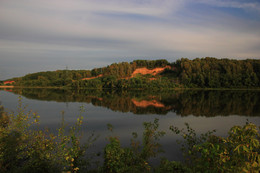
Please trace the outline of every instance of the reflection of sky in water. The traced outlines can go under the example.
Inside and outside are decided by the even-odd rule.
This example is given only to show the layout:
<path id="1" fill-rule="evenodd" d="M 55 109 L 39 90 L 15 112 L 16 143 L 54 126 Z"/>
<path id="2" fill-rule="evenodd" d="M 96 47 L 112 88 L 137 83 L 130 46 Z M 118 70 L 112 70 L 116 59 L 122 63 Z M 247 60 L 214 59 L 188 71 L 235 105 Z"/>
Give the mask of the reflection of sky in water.
<path id="1" fill-rule="evenodd" d="M 179 160 L 181 155 L 178 145 L 176 143 L 177 136 L 172 134 L 169 130 L 169 126 L 174 125 L 178 127 L 184 127 L 184 123 L 186 122 L 199 133 L 203 133 L 209 130 L 216 129 L 217 131 L 217 135 L 225 136 L 227 131 L 234 125 L 243 125 L 247 119 L 255 124 L 260 125 L 260 117 L 237 116 L 235 115 L 230 116 L 202 117 L 189 116 L 183 117 L 179 116 L 172 112 L 170 112 L 166 115 L 162 116 L 158 115 L 136 115 L 132 113 L 113 112 L 113 111 L 107 108 L 95 106 L 91 104 L 72 102 L 65 103 L 52 101 L 45 101 L 33 100 L 22 97 L 22 104 L 28 106 L 27 110 L 32 110 L 40 115 L 41 127 L 47 127 L 51 129 L 55 129 L 58 128 L 61 121 L 61 111 L 64 111 L 65 122 L 69 125 L 73 125 L 77 118 L 80 112 L 80 106 L 84 105 L 86 111 L 82 114 L 84 118 L 83 129 L 84 133 L 90 135 L 93 130 L 95 134 L 100 136 L 98 140 L 95 143 L 97 147 L 91 150 L 101 152 L 107 142 L 106 137 L 111 135 L 119 137 L 123 146 L 126 146 L 130 144 L 130 140 L 132 136 L 132 132 L 137 132 L 140 138 L 144 129 L 142 125 L 144 121 L 152 121 L 156 118 L 159 118 L 160 130 L 163 130 L 167 132 L 166 136 L 162 138 L 160 142 L 164 147 L 165 153 L 163 155 L 170 159 Z M 0 91 L 0 100 L 5 109 L 15 111 L 18 104 L 18 96 L 9 92 L 4 91 Z M 113 133 L 109 132 L 107 129 L 108 122 L 113 125 L 114 129 Z"/>

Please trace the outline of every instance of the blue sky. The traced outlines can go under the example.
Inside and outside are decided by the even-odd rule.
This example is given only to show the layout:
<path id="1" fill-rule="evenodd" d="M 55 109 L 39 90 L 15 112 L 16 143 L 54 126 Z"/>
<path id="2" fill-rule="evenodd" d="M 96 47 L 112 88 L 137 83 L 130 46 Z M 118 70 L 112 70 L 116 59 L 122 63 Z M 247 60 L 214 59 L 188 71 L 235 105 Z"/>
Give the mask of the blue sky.
<path id="1" fill-rule="evenodd" d="M 260 0 L 0 0 L 0 80 L 22 76 L 26 74 L 36 72 L 69 68 L 70 69 L 89 69 L 108 65 L 115 62 L 131 61 L 135 59 L 155 59 L 164 58 L 171 62 L 182 57 L 191 58 L 211 56 L 211 57 L 239 59 L 254 58 L 260 58 Z"/>

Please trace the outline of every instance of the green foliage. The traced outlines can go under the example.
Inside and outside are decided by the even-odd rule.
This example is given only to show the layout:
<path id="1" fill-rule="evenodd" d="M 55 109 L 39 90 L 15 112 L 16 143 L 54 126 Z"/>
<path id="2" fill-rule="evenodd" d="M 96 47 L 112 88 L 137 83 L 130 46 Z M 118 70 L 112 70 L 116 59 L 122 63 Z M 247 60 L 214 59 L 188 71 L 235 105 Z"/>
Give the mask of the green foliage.
<path id="1" fill-rule="evenodd" d="M 213 134 L 216 131 L 209 131 L 203 134 L 199 135 L 186 123 L 186 130 L 171 126 L 170 128 L 175 134 L 179 134 L 183 137 L 184 141 L 180 141 L 185 159 L 184 163 L 162 159 L 160 163 L 157 167 L 149 163 L 149 159 L 157 156 L 162 150 L 159 140 L 165 135 L 165 131 L 159 131 L 159 122 L 157 118 L 152 122 L 144 122 L 144 131 L 142 137 L 142 142 L 139 141 L 137 133 L 133 133 L 130 147 L 121 147 L 120 140 L 116 137 L 109 137 L 109 142 L 104 149 L 104 162 L 102 167 L 90 169 L 90 162 L 87 158 L 86 150 L 97 138 L 92 134 L 84 145 L 81 144 L 81 129 L 83 118 L 80 113 L 74 126 L 70 127 L 67 133 L 63 118 L 57 136 L 47 130 L 40 130 L 36 128 L 39 123 L 39 116 L 31 111 L 27 112 L 20 99 L 17 114 L 7 115 L 1 105 L 0 107 L 0 172 L 58 172 L 68 172 L 72 173 L 79 172 L 109 172 L 113 173 L 128 172 L 203 172 L 260 172 L 260 140 L 259 127 L 251 123 L 247 123 L 243 126 L 235 126 L 230 129 L 227 137 L 220 137 Z M 109 124 L 108 129 L 113 133 L 113 126 Z M 84 112 L 84 107 L 80 107 L 81 113 Z"/>
<path id="2" fill-rule="evenodd" d="M 150 167 L 147 162 L 143 159 L 130 148 L 122 148 L 118 139 L 116 138 L 111 137 L 110 139 L 110 143 L 106 146 L 105 150 L 104 167 L 105 172 L 113 173 L 134 172 L 140 172 L 140 171 L 144 172 L 148 172 L 150 169 Z"/>
<path id="3" fill-rule="evenodd" d="M 149 75 L 146 75 L 142 76 L 138 76 L 128 79 L 117 79 L 116 76 L 106 76 L 94 79 L 88 80 L 86 80 L 76 81 L 71 84 L 70 87 L 78 89 L 82 88 L 95 89 L 113 89 L 124 90 L 128 89 L 135 90 L 147 90 L 145 89 L 154 90 L 163 90 L 172 89 L 179 85 L 177 84 L 176 84 L 175 80 L 166 78 L 167 77 L 159 77 L 154 79 L 156 80 L 150 80 L 151 76 Z"/>
<path id="4" fill-rule="evenodd" d="M 147 67 L 148 69 L 152 69 L 158 67 L 165 67 L 165 66 L 170 64 L 167 60 L 163 59 L 159 59 L 161 60 L 134 60 L 131 64 L 133 65 L 134 69 L 143 67 Z"/>
<path id="5" fill-rule="evenodd" d="M 95 79 L 80 81 L 74 81 L 70 86 L 73 88 L 88 88 L 111 89 L 121 89 L 119 90 L 128 89 L 143 89 L 141 90 L 148 89 L 159 90 L 164 88 L 167 89 L 176 87 L 176 84 L 173 79 L 169 80 L 168 78 L 156 78 L 156 80 L 150 80 L 150 78 L 155 77 L 150 75 L 138 76 L 130 78 L 133 72 L 136 68 L 145 67 L 152 69 L 158 67 L 164 67 L 169 64 L 166 60 L 146 61 L 148 60 L 136 60 L 130 64 L 125 62 L 121 63 L 115 63 L 105 68 L 93 69 L 92 71 L 92 75 L 95 76 L 102 74 L 103 76 Z M 94 81 L 94 86 L 93 84 Z"/>
<path id="6" fill-rule="evenodd" d="M 64 70 L 50 71 L 45 72 L 41 72 L 29 74 L 24 76 L 25 77 L 15 79 L 16 83 L 15 84 L 16 86 L 43 87 L 63 87 L 69 85 L 74 81 L 76 80 L 80 80 L 87 77 L 91 77 L 91 75 L 90 71 L 86 70 L 66 70 L 68 69 Z"/>
<path id="7" fill-rule="evenodd" d="M 141 67 L 146 67 L 152 69 L 158 67 L 163 67 L 170 64 L 165 60 L 156 60 L 152 61 L 144 60 L 137 60 L 131 63 L 125 62 L 112 64 L 109 66 L 101 68 L 96 68 L 90 71 L 88 70 L 62 70 L 42 72 L 35 73 L 26 75 L 25 77 L 15 79 L 16 83 L 15 84 L 16 86 L 37 87 L 70 87 L 80 89 L 78 88 L 99 89 L 111 89 L 115 88 L 120 89 L 135 88 L 139 89 L 140 88 L 149 88 L 149 84 L 154 84 L 152 88 L 156 88 L 158 84 L 159 85 L 163 85 L 161 81 L 157 83 L 155 82 L 148 82 L 149 75 L 143 78 L 141 83 L 136 84 L 134 78 L 132 82 L 124 79 L 129 78 L 132 74 L 135 69 Z M 81 80 L 85 78 L 96 77 L 99 76 L 99 78 L 89 80 Z M 166 88 L 172 88 L 174 85 L 167 83 Z M 163 81 L 166 82 L 167 80 Z"/>
<path id="8" fill-rule="evenodd" d="M 228 137 L 219 137 L 211 134 L 215 131 L 208 132 L 197 137 L 195 131 L 186 124 L 187 128 L 187 132 L 186 132 L 175 127 L 170 128 L 173 132 L 177 134 L 181 133 L 184 140 L 182 147 L 186 159 L 186 164 L 195 172 L 260 172 L 260 135 L 258 129 L 253 123 L 248 123 L 242 127 L 240 126 L 235 126 L 230 129 Z"/>
<path id="9" fill-rule="evenodd" d="M 192 172 L 192 170 L 183 164 L 179 162 L 174 161 L 170 161 L 164 158 L 162 158 L 160 163 L 159 167 L 156 168 L 154 172 L 157 173 L 166 173 L 170 172 L 179 173 L 188 173 Z"/>
<path id="10" fill-rule="evenodd" d="M 9 122 L 9 118 L 7 114 L 4 110 L 4 108 L 0 103 L 0 127 L 6 127 L 7 126 Z"/>
<path id="11" fill-rule="evenodd" d="M 208 88 L 252 88 L 260 86 L 260 73 L 258 68 L 260 67 L 260 60 L 239 60 L 219 59 L 206 57 L 201 59 L 197 58 L 198 59 L 191 60 L 183 58 L 177 61 L 174 65 L 176 68 L 176 72 L 179 74 L 178 77 L 182 84 L 183 84 L 187 87 Z"/>
<path id="12" fill-rule="evenodd" d="M 114 63 L 106 67 L 100 68 L 96 68 L 92 70 L 62 70 L 33 73 L 34 74 L 29 74 L 21 78 L 15 78 L 15 86 L 38 87 L 62 87 L 81 88 L 114 89 L 112 88 L 121 89 L 154 89 L 158 90 L 165 89 L 172 89 L 177 87 L 202 88 L 256 88 L 260 86 L 260 60 L 249 59 L 247 60 L 239 60 L 219 59 L 206 57 L 201 59 L 197 58 L 193 60 L 183 58 L 171 64 L 166 60 L 163 59 L 159 60 L 136 60 L 130 63 L 126 62 L 118 63 Z M 164 67 L 168 65 L 172 68 L 166 70 L 151 80 L 151 75 L 132 78 L 131 76 L 135 69 L 145 67 L 149 69 L 153 69 L 159 67 Z M 82 80 L 85 78 L 89 78 L 92 77 L 99 77 L 95 79 Z"/>
<path id="13" fill-rule="evenodd" d="M 150 172 L 152 167 L 148 164 L 148 159 L 156 156 L 158 152 L 161 152 L 161 147 L 158 142 L 161 137 L 166 133 L 162 131 L 158 131 L 159 124 L 158 123 L 158 119 L 155 119 L 154 122 L 148 122 L 144 123 L 145 129 L 143 135 L 143 141 L 141 146 L 140 142 L 135 140 L 137 138 L 137 134 L 133 133 L 134 139 L 131 139 L 131 147 L 122 148 L 119 140 L 115 137 L 110 137 L 109 139 L 110 143 L 105 147 L 104 162 L 104 171 L 112 173 L 135 172 Z M 108 127 L 111 129 L 111 126 Z"/>
<path id="14" fill-rule="evenodd" d="M 68 135 L 65 135 L 65 128 L 63 125 L 58 131 L 58 135 L 55 135 L 47 130 L 31 130 L 35 125 L 39 124 L 39 116 L 31 111 L 24 113 L 26 112 L 20 101 L 17 115 L 11 114 L 9 115 L 10 119 L 7 126 L 0 126 L 0 172 L 49 172 L 59 172 L 66 171 L 75 172 L 79 171 L 79 167 L 83 170 L 87 170 L 88 165 L 85 158 L 85 151 L 95 139 L 92 135 L 84 145 L 80 145 L 80 129 L 83 117 L 80 114 L 76 124 L 70 128 Z"/>
<path id="15" fill-rule="evenodd" d="M 187 127 L 187 132 L 183 129 L 178 129 L 177 127 L 171 126 L 170 129 L 172 131 L 176 134 L 181 134 L 185 142 L 179 141 L 177 142 L 181 144 L 181 149 L 188 165 L 192 165 L 193 167 L 193 161 L 199 157 L 200 153 L 195 151 L 194 148 L 194 146 L 204 143 L 208 138 L 211 134 L 215 132 L 215 130 L 211 131 L 209 131 L 206 133 L 199 136 L 198 137 L 194 129 L 191 128 L 188 123 L 185 123 L 186 129 Z"/>

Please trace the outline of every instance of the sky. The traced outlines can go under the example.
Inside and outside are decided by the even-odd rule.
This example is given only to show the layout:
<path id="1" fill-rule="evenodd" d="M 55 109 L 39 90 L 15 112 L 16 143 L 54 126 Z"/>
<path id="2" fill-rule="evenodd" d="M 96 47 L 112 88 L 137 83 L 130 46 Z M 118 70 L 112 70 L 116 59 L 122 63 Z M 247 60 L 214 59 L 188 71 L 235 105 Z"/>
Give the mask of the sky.
<path id="1" fill-rule="evenodd" d="M 171 63 L 183 57 L 193 59 L 199 57 L 209 57 L 239 59 L 255 58 L 260 60 L 260 0 L 0 0 L 0 80 L 23 76 L 27 74 L 42 71 L 54 71 L 58 69 L 91 69 L 105 66 L 117 62 L 130 62 L 136 59 L 145 59 L 149 60 L 160 59 L 166 59 Z"/>

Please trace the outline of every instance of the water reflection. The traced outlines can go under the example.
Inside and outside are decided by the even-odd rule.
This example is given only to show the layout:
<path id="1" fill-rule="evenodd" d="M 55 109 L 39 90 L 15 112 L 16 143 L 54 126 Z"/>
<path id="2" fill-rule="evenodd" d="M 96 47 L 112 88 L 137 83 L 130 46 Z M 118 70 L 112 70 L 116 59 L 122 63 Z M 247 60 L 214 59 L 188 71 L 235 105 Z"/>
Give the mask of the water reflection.
<path id="1" fill-rule="evenodd" d="M 137 132 L 141 138 L 143 131 L 143 122 L 151 122 L 156 118 L 160 119 L 160 130 L 166 131 L 166 135 L 160 142 L 166 152 L 161 155 L 171 160 L 182 160 L 180 148 L 175 142 L 180 137 L 173 134 L 169 131 L 169 127 L 173 125 L 183 129 L 185 122 L 189 123 L 191 127 L 195 129 L 198 134 L 211 130 L 216 129 L 217 131 L 216 135 L 225 136 L 230 128 L 235 125 L 244 125 L 247 119 L 259 126 L 260 124 L 260 91 L 229 91 L 223 91 L 193 90 L 164 92 L 132 91 L 124 92 L 106 91 L 102 92 L 94 90 L 69 90 L 47 89 L 14 89 L 7 91 L 0 91 L 0 100 L 6 111 L 15 111 L 18 104 L 18 96 L 20 93 L 23 97 L 22 101 L 24 105 L 28 105 L 28 110 L 32 110 L 40 115 L 41 128 L 46 127 L 54 131 L 60 126 L 61 118 L 61 111 L 65 111 L 65 121 L 69 127 L 74 124 L 79 113 L 79 107 L 83 104 L 87 111 L 83 113 L 84 119 L 82 129 L 84 136 L 84 140 L 92 132 L 101 137 L 95 142 L 95 146 L 91 150 L 93 153 L 102 152 L 107 142 L 106 138 L 111 135 L 118 136 L 123 146 L 129 146 L 132 132 Z M 114 126 L 113 135 L 108 131 L 106 126 L 108 123 Z"/>
<path id="2" fill-rule="evenodd" d="M 173 91 L 169 92 L 165 91 L 161 92 L 137 91 L 126 91 L 122 92 L 114 91 L 84 90 L 71 90 L 49 89 L 11 89 L 10 92 L 22 95 L 27 98 L 32 99 L 48 101 L 65 102 L 83 102 L 91 104 L 95 106 L 104 107 L 108 108 L 114 111 L 125 112 L 131 112 L 135 114 L 157 114 L 164 115 L 170 112 L 174 112 L 178 115 L 185 116 L 191 115 L 198 116 L 212 117 L 221 115 L 222 116 L 234 115 L 253 116 L 260 116 L 260 90 L 191 90 Z"/>

